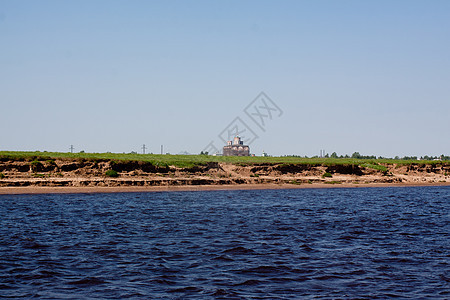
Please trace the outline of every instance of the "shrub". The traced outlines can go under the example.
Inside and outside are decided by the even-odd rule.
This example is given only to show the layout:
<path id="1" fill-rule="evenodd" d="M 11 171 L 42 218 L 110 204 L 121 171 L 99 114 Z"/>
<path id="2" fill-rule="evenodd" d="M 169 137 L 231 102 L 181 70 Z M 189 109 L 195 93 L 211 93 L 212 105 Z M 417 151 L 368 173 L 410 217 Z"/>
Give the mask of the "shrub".
<path id="1" fill-rule="evenodd" d="M 106 171 L 105 175 L 109 177 L 118 177 L 119 175 L 117 171 L 113 170 L 110 170 Z"/>
<path id="2" fill-rule="evenodd" d="M 35 160 L 31 162 L 31 168 L 33 172 L 35 172 L 42 171 L 43 169 L 43 165 L 40 161 L 36 160 Z"/>
<path id="3" fill-rule="evenodd" d="M 321 176 L 324 178 L 331 178 L 332 176 L 332 174 L 328 172 L 326 172 Z"/>
<path id="4" fill-rule="evenodd" d="M 3 173 L 0 173 L 0 179 L 3 179 L 5 176 Z"/>
<path id="5" fill-rule="evenodd" d="M 159 168 L 168 168 L 169 166 L 170 165 L 164 162 L 156 162 L 155 165 Z"/>

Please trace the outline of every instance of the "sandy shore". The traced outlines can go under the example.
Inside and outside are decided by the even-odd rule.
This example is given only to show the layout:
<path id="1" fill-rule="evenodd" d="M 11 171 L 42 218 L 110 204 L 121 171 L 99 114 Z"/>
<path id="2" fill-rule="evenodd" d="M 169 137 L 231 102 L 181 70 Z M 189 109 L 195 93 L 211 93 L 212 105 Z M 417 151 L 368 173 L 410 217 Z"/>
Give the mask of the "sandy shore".
<path id="1" fill-rule="evenodd" d="M 59 193 L 63 194 L 74 193 L 123 193 L 146 192 L 188 191 L 209 191 L 232 190 L 263 190 L 286 189 L 307 189 L 316 188 L 320 189 L 337 188 L 357 188 L 380 187 L 409 187 L 432 186 L 450 186 L 450 183 L 428 183 L 424 184 L 410 183 L 381 183 L 359 184 L 331 184 L 318 183 L 314 184 L 295 185 L 289 184 L 251 184 L 214 186 L 210 185 L 190 186 L 169 186 L 135 187 L 128 186 L 120 187 L 41 187 L 37 186 L 17 187 L 0 187 L 0 195 L 31 194 L 52 194 Z"/>
<path id="2" fill-rule="evenodd" d="M 450 186 L 450 165 L 443 163 L 436 165 L 419 164 L 403 165 L 388 164 L 371 166 L 347 165 L 266 164 L 246 164 L 214 163 L 188 168 L 166 167 L 158 167 L 151 164 L 144 164 L 140 162 L 84 161 L 61 159 L 53 161 L 32 162 L 24 160 L 0 161 L 0 194 L 75 193 L 157 192 L 162 191 L 192 191 L 225 190 L 328 188 L 341 188 L 423 186 Z M 107 170 L 117 169 L 115 177 L 106 176 Z"/>

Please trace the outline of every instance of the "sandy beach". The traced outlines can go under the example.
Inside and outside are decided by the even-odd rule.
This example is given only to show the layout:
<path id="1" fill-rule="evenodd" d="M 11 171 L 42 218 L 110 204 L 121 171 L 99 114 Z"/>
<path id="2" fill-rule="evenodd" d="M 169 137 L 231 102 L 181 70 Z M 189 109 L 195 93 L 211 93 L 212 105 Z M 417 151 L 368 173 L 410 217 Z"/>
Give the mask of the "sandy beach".
<path id="1" fill-rule="evenodd" d="M 315 184 L 296 185 L 288 184 L 255 184 L 225 185 L 217 186 L 211 185 L 189 186 L 152 186 L 142 187 L 132 186 L 110 187 L 48 187 L 38 186 L 16 187 L 0 187 L 0 195 L 29 194 L 52 194 L 59 193 L 63 194 L 67 193 L 125 193 L 148 192 L 162 192 L 193 191 L 209 191 L 242 190 L 263 190 L 267 189 L 271 190 L 282 189 L 309 189 L 316 188 L 320 189 L 337 188 L 357 188 L 380 187 L 409 187 L 432 186 L 450 186 L 450 183 L 429 183 L 425 184 L 409 183 L 398 183 L 394 184 L 390 183 L 342 184 L 332 184 L 319 183 Z"/>

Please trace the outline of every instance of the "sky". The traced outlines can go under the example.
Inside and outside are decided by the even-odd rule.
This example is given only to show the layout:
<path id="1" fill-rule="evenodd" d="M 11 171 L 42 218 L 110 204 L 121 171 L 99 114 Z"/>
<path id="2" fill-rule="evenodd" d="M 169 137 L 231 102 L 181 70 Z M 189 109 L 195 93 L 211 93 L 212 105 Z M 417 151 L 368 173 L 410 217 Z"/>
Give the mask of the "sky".
<path id="1" fill-rule="evenodd" d="M 68 152 L 71 144 L 77 152 L 141 152 L 144 143 L 147 153 L 163 153 L 198 152 L 223 148 L 228 136 L 241 135 L 254 154 L 314 156 L 324 149 L 327 153 L 372 155 L 388 157 L 450 154 L 450 1 L 418 1 L 410 0 L 382 1 L 335 0 L 299 1 L 99 1 L 50 1 L 0 0 L 0 150 L 47 151 Z"/>

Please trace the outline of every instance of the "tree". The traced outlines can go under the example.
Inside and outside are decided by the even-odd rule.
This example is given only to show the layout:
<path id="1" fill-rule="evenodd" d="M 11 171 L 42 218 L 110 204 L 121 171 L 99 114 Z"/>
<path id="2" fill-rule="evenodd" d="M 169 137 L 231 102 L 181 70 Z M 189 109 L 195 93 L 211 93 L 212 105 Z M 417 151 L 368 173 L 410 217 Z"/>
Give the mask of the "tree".
<path id="1" fill-rule="evenodd" d="M 351 157 L 352 158 L 357 159 L 361 158 L 361 156 L 359 152 L 354 152 Z"/>
<path id="2" fill-rule="evenodd" d="M 334 152 L 331 154 L 331 158 L 338 158 L 338 156 L 336 152 Z"/>

